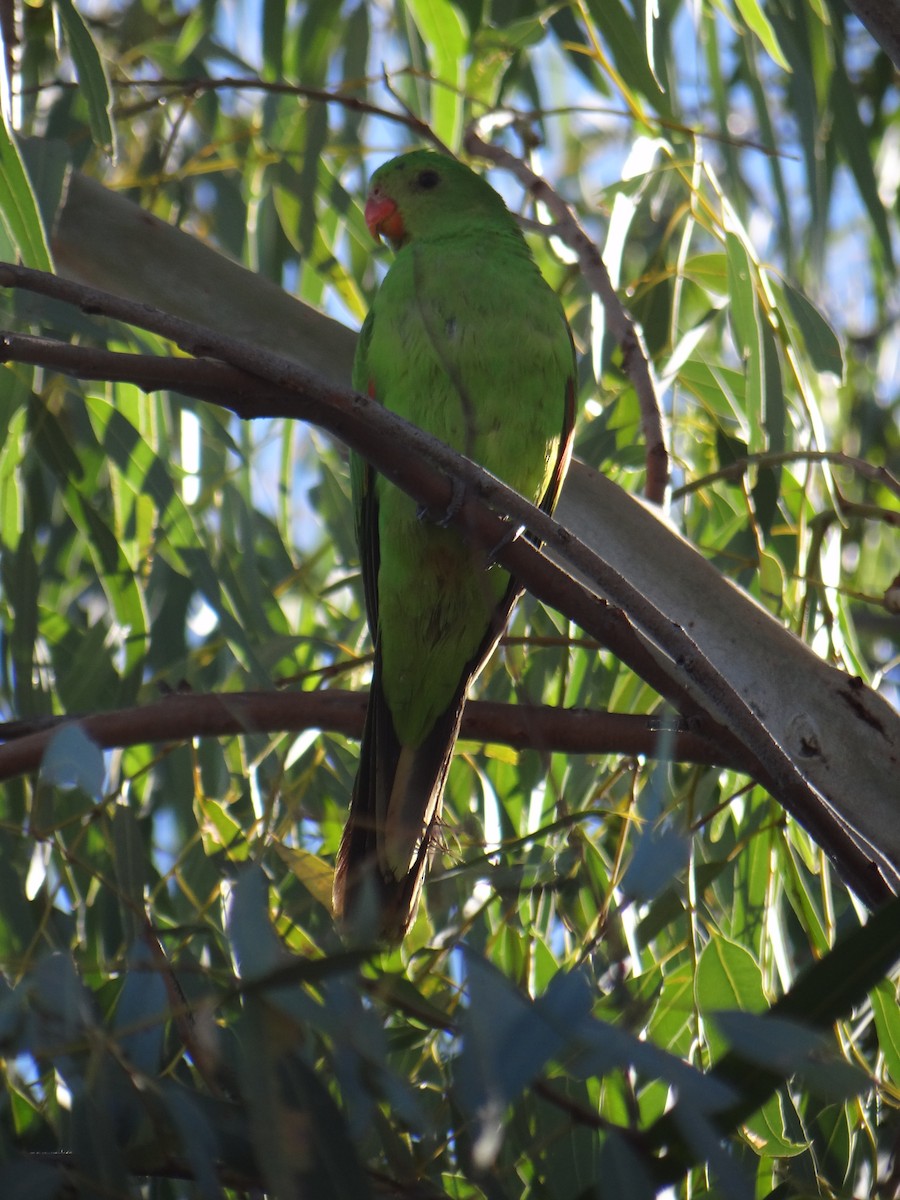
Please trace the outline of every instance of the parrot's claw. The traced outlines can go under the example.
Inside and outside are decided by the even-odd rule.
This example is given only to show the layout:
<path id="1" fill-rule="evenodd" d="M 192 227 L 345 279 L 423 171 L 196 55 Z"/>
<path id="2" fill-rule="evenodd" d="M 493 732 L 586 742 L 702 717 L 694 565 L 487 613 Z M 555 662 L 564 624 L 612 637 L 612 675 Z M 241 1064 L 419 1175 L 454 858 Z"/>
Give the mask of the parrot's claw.
<path id="1" fill-rule="evenodd" d="M 487 553 L 486 558 L 489 563 L 496 563 L 497 558 L 501 551 L 514 542 L 524 531 L 524 525 L 509 522 L 503 534 L 499 540 Z"/>
<path id="2" fill-rule="evenodd" d="M 465 485 L 456 478 L 451 478 L 451 495 L 449 503 L 443 513 L 436 514 L 433 509 L 426 505 L 420 505 L 417 509 L 417 518 L 421 521 L 429 521 L 443 529 L 449 526 L 462 507 L 465 496 Z"/>

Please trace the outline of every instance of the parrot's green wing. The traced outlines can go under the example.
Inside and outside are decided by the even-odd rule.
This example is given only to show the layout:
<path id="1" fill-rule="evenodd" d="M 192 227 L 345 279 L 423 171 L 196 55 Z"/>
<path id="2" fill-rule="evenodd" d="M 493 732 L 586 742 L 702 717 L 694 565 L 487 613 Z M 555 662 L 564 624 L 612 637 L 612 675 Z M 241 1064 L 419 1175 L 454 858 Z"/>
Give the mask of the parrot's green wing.
<path id="1" fill-rule="evenodd" d="M 353 385 L 483 465 L 535 503 L 552 509 L 569 459 L 574 416 L 575 368 L 571 336 L 558 299 L 542 278 L 516 224 L 498 195 L 467 167 L 429 152 L 415 152 L 388 163 L 374 175 L 366 214 L 371 226 L 389 236 L 399 252 L 377 295 L 360 337 Z M 388 937 L 402 936 L 413 918 L 440 817 L 441 800 L 468 688 L 500 637 L 520 589 L 505 570 L 491 565 L 455 531 L 421 521 L 413 503 L 357 457 L 353 464 L 353 488 L 367 612 L 374 640 L 374 670 L 358 772 L 336 869 L 335 902 L 338 912 L 354 911 L 368 896 L 377 926 Z"/>

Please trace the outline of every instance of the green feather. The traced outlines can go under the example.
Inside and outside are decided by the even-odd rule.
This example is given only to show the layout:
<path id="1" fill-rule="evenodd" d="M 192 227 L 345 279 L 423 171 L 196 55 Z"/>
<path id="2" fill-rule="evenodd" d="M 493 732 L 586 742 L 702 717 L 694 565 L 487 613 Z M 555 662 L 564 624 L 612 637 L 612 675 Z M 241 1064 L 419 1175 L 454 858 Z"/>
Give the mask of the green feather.
<path id="1" fill-rule="evenodd" d="M 571 443 L 575 370 L 572 340 L 559 299 L 541 276 L 517 224 L 494 189 L 462 164 L 424 150 L 393 159 L 373 175 L 370 194 L 393 201 L 402 220 L 395 259 L 377 295 L 361 334 L 354 369 L 354 386 L 487 468 L 531 501 L 551 508 L 561 485 Z M 420 520 L 415 503 L 356 458 L 353 464 L 354 499 L 367 610 L 375 645 L 375 666 L 358 776 L 336 871 L 335 896 L 338 911 L 351 909 L 366 877 L 381 908 L 380 927 L 387 936 L 401 935 L 412 921 L 440 813 L 441 797 L 467 690 L 501 634 L 519 589 L 501 567 L 491 565 L 454 530 Z"/>

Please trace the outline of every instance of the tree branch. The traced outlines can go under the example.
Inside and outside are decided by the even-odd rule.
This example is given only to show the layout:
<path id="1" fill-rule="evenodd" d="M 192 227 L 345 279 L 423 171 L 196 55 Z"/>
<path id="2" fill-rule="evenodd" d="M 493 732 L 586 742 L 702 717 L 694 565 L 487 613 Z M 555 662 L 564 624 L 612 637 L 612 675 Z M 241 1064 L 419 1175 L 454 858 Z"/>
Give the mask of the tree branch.
<path id="1" fill-rule="evenodd" d="M 754 466 L 772 467 L 797 462 L 828 463 L 847 467 L 871 481 L 882 485 L 900 499 L 900 482 L 885 466 L 878 466 L 840 451 L 829 451 L 797 449 L 777 452 L 769 451 L 745 455 L 721 468 L 690 481 L 672 491 L 673 501 L 704 488 L 718 480 L 740 479 Z"/>
<path id="2" fill-rule="evenodd" d="M 571 533 L 486 472 L 366 397 L 329 385 L 296 362 L 155 309 L 9 264 L 0 266 L 0 284 L 23 287 L 76 304 L 92 313 L 105 313 L 170 338 L 194 354 L 217 356 L 241 371 L 248 371 L 292 396 L 296 416 L 322 426 L 372 462 L 383 475 L 432 510 L 447 514 L 454 491 L 450 479 L 464 486 L 464 500 L 453 508 L 452 523 L 514 574 L 540 598 L 556 606 L 606 644 L 613 629 L 632 656 L 622 658 L 646 678 L 633 658 L 638 657 L 654 677 L 667 676 L 666 693 L 680 692 L 682 701 L 693 693 L 725 727 L 720 736 L 740 740 L 755 760 L 754 776 L 796 816 L 834 860 L 859 895 L 870 905 L 882 901 L 898 881 L 898 865 L 852 822 L 851 814 L 831 808 L 769 729 L 752 702 L 741 695 L 680 624 L 674 623 L 649 599 Z M 846 712 L 879 724 L 880 715 L 867 711 L 872 697 L 854 691 L 849 680 L 845 688 Z M 566 570 L 551 565 L 533 543 L 521 537 L 510 539 L 507 515 L 540 540 Z M 244 417 L 260 416 L 258 388 L 249 401 L 232 396 L 228 406 Z M 801 751 L 815 761 L 822 748 L 801 738 Z M 232 379 L 235 388 L 245 396 L 253 389 L 247 380 Z M 573 571 L 589 581 L 587 589 L 566 572 Z M 612 610 L 597 592 L 602 592 L 620 611 Z"/>
<path id="3" fill-rule="evenodd" d="M 847 6 L 857 17 L 891 61 L 896 69 L 900 72 L 900 3 L 896 0 L 846 0 Z"/>
<path id="4" fill-rule="evenodd" d="M 366 694 L 337 690 L 307 692 L 282 691 L 214 694 L 173 693 L 154 703 L 109 712 L 0 723 L 0 776 L 3 780 L 38 769 L 46 746 L 60 727 L 74 721 L 103 750 L 143 744 L 183 741 L 193 737 L 219 737 L 249 733 L 279 733 L 315 728 L 356 738 L 361 735 L 367 702 Z M 720 766 L 742 771 L 753 770 L 750 757 L 720 745 L 715 724 L 701 716 L 687 723 L 674 717 L 625 714 L 470 700 L 465 707 L 460 739 L 503 744 L 519 750 L 532 749 L 548 753 L 623 754 Z"/>

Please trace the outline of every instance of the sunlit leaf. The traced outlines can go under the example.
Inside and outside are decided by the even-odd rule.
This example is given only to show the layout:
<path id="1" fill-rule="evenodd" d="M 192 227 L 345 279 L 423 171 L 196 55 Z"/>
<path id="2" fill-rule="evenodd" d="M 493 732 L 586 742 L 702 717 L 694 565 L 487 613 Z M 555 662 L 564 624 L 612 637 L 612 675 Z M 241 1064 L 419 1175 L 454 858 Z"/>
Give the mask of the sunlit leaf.
<path id="1" fill-rule="evenodd" d="M 80 86 L 87 103 L 90 125 L 95 141 L 110 156 L 115 155 L 114 128 L 110 118 L 110 96 L 109 85 L 100 55 L 85 22 L 70 0 L 53 0 L 54 9 L 62 26 L 75 67 Z"/>
<path id="2" fill-rule="evenodd" d="M 4 119 L 0 124 L 0 221 L 16 253 L 24 263 L 37 269 L 51 270 L 49 251 L 36 200 L 15 142 Z"/>

